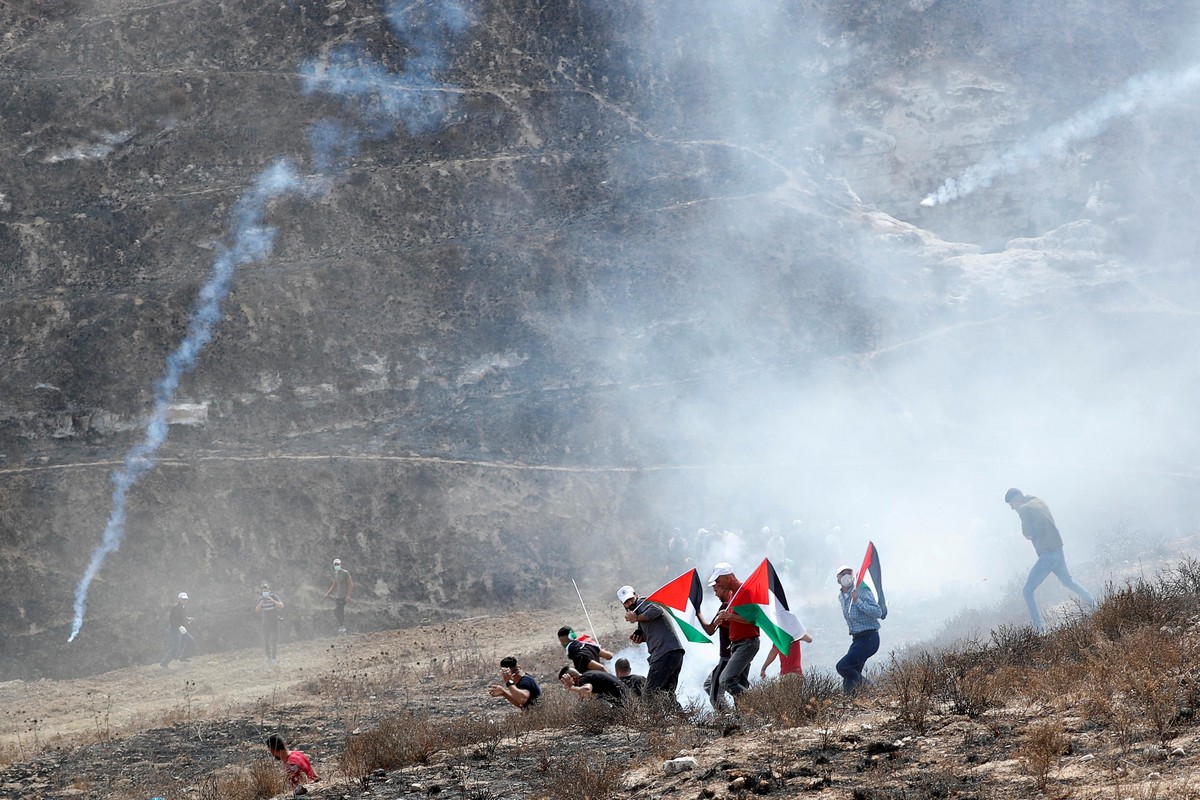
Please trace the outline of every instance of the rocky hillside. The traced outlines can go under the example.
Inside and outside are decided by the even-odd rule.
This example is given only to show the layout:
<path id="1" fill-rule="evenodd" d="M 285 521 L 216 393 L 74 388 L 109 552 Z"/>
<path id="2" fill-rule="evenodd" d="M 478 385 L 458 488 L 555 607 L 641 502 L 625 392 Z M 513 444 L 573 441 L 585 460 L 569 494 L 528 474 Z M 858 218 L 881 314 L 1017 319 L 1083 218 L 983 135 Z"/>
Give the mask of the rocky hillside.
<path id="1" fill-rule="evenodd" d="M 756 2 L 700 8 L 688 3 L 491 1 L 467 5 L 461 35 L 433 25 L 440 60 L 432 87 L 410 80 L 429 65 L 423 5 L 352 0 L 257 3 L 19 0 L 0 7 L 0 627 L 3 676 L 63 675 L 152 659 L 167 604 L 181 588 L 204 600 L 211 638 L 233 648 L 253 639 L 244 614 L 261 579 L 286 588 L 301 634 L 325 629 L 329 560 L 340 555 L 356 577 L 357 625 L 378 628 L 568 591 L 571 576 L 598 598 L 618 579 L 649 579 L 664 530 L 713 518 L 748 529 L 810 514 L 886 523 L 924 513 L 910 540 L 917 558 L 935 499 L 959 523 L 993 508 L 1014 474 L 1050 481 L 1082 479 L 1107 498 L 1136 482 L 1158 525 L 1191 524 L 1193 436 L 1173 401 L 1196 386 L 1195 361 L 1179 353 L 1193 332 L 1192 105 L 1163 100 L 956 204 L 919 206 L 945 179 L 1116 92 L 1137 74 L 1185 68 L 1196 9 L 1184 2 L 1032 4 Z M 125 540 L 93 584 L 83 639 L 67 648 L 72 594 L 109 515 L 110 475 L 141 436 L 167 356 L 184 335 L 196 296 L 230 237 L 231 214 L 256 175 L 284 157 L 314 190 L 267 203 L 264 222 L 277 230 L 271 254 L 238 269 L 213 338 L 179 388 L 159 464 L 131 490 Z M 397 94 L 305 91 L 304 70 L 326 70 L 345 52 L 401 82 Z M 362 112 L 414 94 L 445 100 L 428 125 L 376 130 Z M 342 126 L 342 161 L 332 166 L 313 154 L 321 122 Z"/>

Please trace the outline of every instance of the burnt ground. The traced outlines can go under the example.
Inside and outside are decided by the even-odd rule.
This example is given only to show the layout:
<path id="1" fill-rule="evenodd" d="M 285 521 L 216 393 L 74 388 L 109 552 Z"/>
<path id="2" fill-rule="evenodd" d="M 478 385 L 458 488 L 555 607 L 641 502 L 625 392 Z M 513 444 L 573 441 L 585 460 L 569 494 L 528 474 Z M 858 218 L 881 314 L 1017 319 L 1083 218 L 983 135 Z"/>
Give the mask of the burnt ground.
<path id="1" fill-rule="evenodd" d="M 276 730 L 309 755 L 324 780 L 313 788 L 313 797 L 614 798 L 822 797 L 873 800 L 937 797 L 983 798 L 1199 796 L 1191 777 L 1200 764 L 1196 727 L 1182 717 L 1162 739 L 1130 726 L 1121 736 L 1081 715 L 1001 697 L 989 708 L 955 714 L 952 705 L 934 703 L 917 725 L 899 697 L 880 688 L 851 702 L 835 694 L 799 712 L 785 694 L 768 713 L 745 713 L 737 718 L 662 715 L 645 708 L 614 714 L 565 696 L 551 680 L 560 657 L 530 612 L 287 645 L 278 668 L 266 667 L 256 649 L 205 657 L 164 674 L 155 666 L 125 669 L 88 679 L 5 684 L 0 687 L 5 713 L 0 798 L 233 798 L 271 795 L 234 794 L 229 779 L 254 768 L 275 770 L 261 740 Z M 492 641 L 522 654 L 547 691 L 539 714 L 520 715 L 485 693 L 499 654 Z M 414 762 L 378 769 L 348 756 L 348 744 L 367 741 L 392 724 L 394 760 Z M 1040 791 L 1030 734 L 1050 719 L 1062 734 L 1044 766 L 1045 791 Z M 662 764 L 683 754 L 695 758 L 695 768 L 670 776 Z M 818 689 L 833 686 L 829 675 L 813 669 L 808 681 Z M 419 737 L 421 751 L 405 750 Z"/>

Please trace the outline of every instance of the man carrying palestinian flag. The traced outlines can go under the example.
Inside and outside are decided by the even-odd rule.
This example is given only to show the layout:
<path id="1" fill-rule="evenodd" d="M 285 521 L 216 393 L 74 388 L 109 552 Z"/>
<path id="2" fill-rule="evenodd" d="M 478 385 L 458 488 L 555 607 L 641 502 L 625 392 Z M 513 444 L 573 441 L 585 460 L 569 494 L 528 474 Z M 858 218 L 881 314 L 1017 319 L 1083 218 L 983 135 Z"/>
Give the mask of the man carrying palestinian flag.
<path id="1" fill-rule="evenodd" d="M 675 695 L 685 652 L 681 640 L 672 622 L 675 618 L 668 615 L 663 606 L 640 597 L 632 585 L 623 585 L 616 591 L 617 598 L 626 610 L 625 620 L 638 625 L 629 640 L 634 644 L 646 643 L 648 654 L 648 673 L 642 696 L 649 696 L 660 691 L 677 704 Z"/>
<path id="2" fill-rule="evenodd" d="M 838 569 L 837 577 L 840 589 L 839 600 L 852 642 L 846 654 L 836 665 L 837 672 L 842 676 L 844 693 L 852 694 L 858 691 L 864 683 L 863 671 L 867 660 L 878 652 L 880 645 L 880 621 L 887 613 L 876 600 L 872 591 L 865 582 L 861 582 L 862 571 L 859 576 L 860 583 L 856 587 L 853 569 L 847 565 Z M 874 556 L 874 545 L 869 545 L 868 558 Z M 869 569 L 869 564 L 864 563 L 864 569 Z M 873 576 L 873 580 L 879 581 L 878 576 Z"/>
<path id="3" fill-rule="evenodd" d="M 696 569 L 691 569 L 665 585 L 646 598 L 647 602 L 659 604 L 666 613 L 667 618 L 679 639 L 697 643 L 711 643 L 711 639 L 701 630 L 702 624 L 698 614 L 703 598 L 703 590 Z"/>
<path id="4" fill-rule="evenodd" d="M 725 562 L 715 564 L 708 583 L 719 596 L 723 595 L 731 597 L 729 607 L 718 613 L 714 619 L 715 624 L 727 627 L 729 643 L 728 662 L 719 673 L 719 685 L 713 693 L 719 700 L 726 692 L 732 695 L 736 704 L 738 695 L 749 688 L 749 672 L 752 661 L 760 647 L 760 631 L 758 626 L 749 620 L 757 620 L 760 615 L 754 613 L 753 597 L 754 589 L 738 579 L 731 565 Z M 714 703 L 714 707 L 719 707 L 723 701 Z"/>
<path id="5" fill-rule="evenodd" d="M 793 647 L 800 648 L 799 641 L 807 635 L 805 627 L 790 609 L 783 586 L 774 567 L 768 559 L 764 559 L 760 565 L 735 592 L 730 602 L 731 610 L 743 620 L 758 627 L 784 656 L 788 655 Z"/>

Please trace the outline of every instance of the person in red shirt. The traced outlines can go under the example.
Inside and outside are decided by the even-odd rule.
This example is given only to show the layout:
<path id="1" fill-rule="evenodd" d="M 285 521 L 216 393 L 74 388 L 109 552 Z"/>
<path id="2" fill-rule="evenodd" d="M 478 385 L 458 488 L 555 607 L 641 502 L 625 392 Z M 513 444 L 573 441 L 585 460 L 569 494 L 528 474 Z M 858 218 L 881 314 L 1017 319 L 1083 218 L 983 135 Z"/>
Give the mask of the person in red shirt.
<path id="1" fill-rule="evenodd" d="M 760 670 L 760 677 L 766 680 L 768 667 L 778 656 L 780 663 L 780 676 L 794 674 L 802 677 L 803 673 L 800 642 L 812 643 L 812 636 L 806 633 L 799 639 L 794 641 L 789 649 L 789 654 L 783 657 L 777 646 L 773 645 Z"/>
<path id="2" fill-rule="evenodd" d="M 728 625 L 717 621 L 716 617 L 711 621 L 707 622 L 698 611 L 697 617 L 704 632 L 710 636 L 718 634 L 719 660 L 705 680 L 703 686 L 714 711 L 722 712 L 728 709 L 724 691 L 720 685 L 720 678 L 729 661 L 729 644 Z M 713 585 L 714 593 L 720 602 L 718 614 L 726 610 L 730 597 L 724 587 Z"/>
<path id="3" fill-rule="evenodd" d="M 716 614 L 714 622 L 728 625 L 729 645 L 729 660 L 719 677 L 719 689 L 733 696 L 735 703 L 739 694 L 749 688 L 749 673 L 752 661 L 760 647 L 760 632 L 758 627 L 746 621 L 730 607 Z M 709 580 L 709 585 L 728 594 L 730 606 L 735 602 L 736 596 L 742 585 L 729 563 L 721 562 L 715 565 Z"/>
<path id="4" fill-rule="evenodd" d="M 315 773 L 307 756 L 299 750 L 289 750 L 283 738 L 276 733 L 267 738 L 266 744 L 272 756 L 284 764 L 285 776 L 288 785 L 295 795 L 307 794 L 308 790 L 304 784 L 310 780 L 316 782 L 320 780 L 319 776 Z"/>

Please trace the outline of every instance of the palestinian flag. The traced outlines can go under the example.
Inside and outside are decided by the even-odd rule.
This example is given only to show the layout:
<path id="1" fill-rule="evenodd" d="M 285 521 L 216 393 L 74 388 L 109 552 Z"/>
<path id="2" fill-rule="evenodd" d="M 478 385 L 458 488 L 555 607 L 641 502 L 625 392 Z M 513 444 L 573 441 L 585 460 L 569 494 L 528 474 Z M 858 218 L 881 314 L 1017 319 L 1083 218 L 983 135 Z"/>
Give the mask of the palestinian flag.
<path id="1" fill-rule="evenodd" d="M 793 642 L 805 635 L 806 629 L 795 614 L 790 611 L 782 584 L 768 559 L 764 559 L 760 565 L 742 585 L 735 594 L 730 604 L 733 611 L 746 621 L 759 627 L 783 654 L 787 655 Z"/>
<path id="2" fill-rule="evenodd" d="M 661 606 L 674 624 L 679 634 L 689 642 L 711 643 L 711 639 L 706 635 L 700 627 L 697 614 L 703 600 L 703 589 L 701 581 L 694 568 L 660 588 L 645 599 Z"/>
<path id="3" fill-rule="evenodd" d="M 881 580 L 881 568 L 879 555 L 874 543 L 869 541 L 862 565 L 858 573 L 855 585 L 861 587 L 866 586 L 872 589 L 882 613 L 880 619 L 886 619 L 888 611 Z M 863 580 L 866 576 L 870 577 L 870 585 Z"/>

